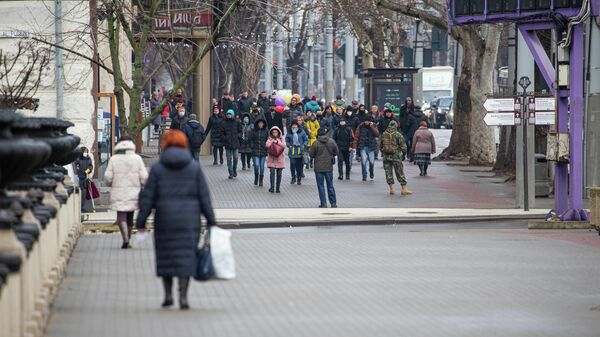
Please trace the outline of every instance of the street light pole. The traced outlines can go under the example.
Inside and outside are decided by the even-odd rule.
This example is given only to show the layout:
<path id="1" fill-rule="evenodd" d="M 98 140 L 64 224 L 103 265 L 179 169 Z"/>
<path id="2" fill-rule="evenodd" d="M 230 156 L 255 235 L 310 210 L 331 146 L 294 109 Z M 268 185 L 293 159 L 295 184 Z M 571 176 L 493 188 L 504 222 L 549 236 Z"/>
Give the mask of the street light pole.
<path id="1" fill-rule="evenodd" d="M 55 48 L 55 69 L 56 91 L 56 115 L 57 119 L 63 119 L 64 115 L 64 75 L 63 70 L 64 66 L 63 61 L 63 52 L 62 48 Z M 54 14 L 55 18 L 55 42 L 57 46 L 62 46 L 63 42 L 62 35 L 62 0 L 55 0 L 55 10 Z"/>

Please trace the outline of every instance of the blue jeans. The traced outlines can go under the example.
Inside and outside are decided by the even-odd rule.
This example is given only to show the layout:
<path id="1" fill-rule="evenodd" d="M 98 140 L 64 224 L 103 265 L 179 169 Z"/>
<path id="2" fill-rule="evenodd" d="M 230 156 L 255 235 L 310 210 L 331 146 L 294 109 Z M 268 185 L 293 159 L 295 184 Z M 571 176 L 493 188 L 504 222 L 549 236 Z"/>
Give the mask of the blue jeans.
<path id="1" fill-rule="evenodd" d="M 320 205 L 325 206 L 327 205 L 326 193 L 324 184 L 326 183 L 327 187 L 327 194 L 329 201 L 332 206 L 336 204 L 336 195 L 335 190 L 333 184 L 333 172 L 315 172 L 316 179 L 320 201 Z"/>
<path id="2" fill-rule="evenodd" d="M 238 149 L 225 149 L 226 151 L 226 155 L 227 163 L 229 174 L 230 176 L 234 176 L 237 174 L 237 170 L 238 158 L 239 157 L 238 153 Z"/>
<path id="3" fill-rule="evenodd" d="M 365 178 L 367 177 L 367 169 L 366 164 L 368 160 L 369 163 L 369 170 L 373 170 L 375 154 L 374 151 L 370 150 L 367 148 L 362 148 L 360 152 L 361 152 L 361 159 L 362 173 L 362 177 Z"/>
<path id="4" fill-rule="evenodd" d="M 197 162 L 199 161 L 199 154 L 200 150 L 199 149 L 197 150 L 190 150 L 192 158 Z"/>
<path id="5" fill-rule="evenodd" d="M 260 176 L 264 176 L 264 170 L 266 158 L 266 156 L 253 156 L 252 158 L 254 166 L 254 172 L 259 174 Z"/>

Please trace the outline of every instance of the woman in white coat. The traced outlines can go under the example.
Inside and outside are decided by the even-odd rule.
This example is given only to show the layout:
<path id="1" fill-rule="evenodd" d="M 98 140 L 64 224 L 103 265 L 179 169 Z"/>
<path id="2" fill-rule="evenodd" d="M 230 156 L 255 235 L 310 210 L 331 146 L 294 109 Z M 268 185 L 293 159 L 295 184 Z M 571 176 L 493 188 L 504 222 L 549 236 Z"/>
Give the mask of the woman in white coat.
<path id="1" fill-rule="evenodd" d="M 122 136 L 121 139 L 115 147 L 115 154 L 110 158 L 105 175 L 104 182 L 106 186 L 111 187 L 110 199 L 111 203 L 111 209 L 117 212 L 117 221 L 123 240 L 122 249 L 130 248 L 129 242 L 133 225 L 133 216 L 134 212 L 138 207 L 138 196 L 141 189 L 148 177 L 148 174 L 144 163 L 141 157 L 135 153 L 135 145 L 128 136 Z"/>

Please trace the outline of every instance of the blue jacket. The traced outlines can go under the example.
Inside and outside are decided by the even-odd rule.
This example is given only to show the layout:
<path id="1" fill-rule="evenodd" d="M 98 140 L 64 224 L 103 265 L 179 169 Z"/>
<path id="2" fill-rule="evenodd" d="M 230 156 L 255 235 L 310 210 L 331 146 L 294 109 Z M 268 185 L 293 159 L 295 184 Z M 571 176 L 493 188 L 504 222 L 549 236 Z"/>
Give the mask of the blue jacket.
<path id="1" fill-rule="evenodd" d="M 308 137 L 304 131 L 299 128 L 297 132 L 300 146 L 293 146 L 293 132 L 290 131 L 286 134 L 285 141 L 288 148 L 289 148 L 288 155 L 291 158 L 302 158 L 308 144 Z"/>
<path id="2" fill-rule="evenodd" d="M 156 257 L 156 270 L 157 276 L 184 277 L 194 276 L 196 267 L 196 253 L 200 232 L 201 215 L 206 218 L 208 226 L 216 225 L 216 221 L 211 202 L 208 186 L 200 166 L 192 158 L 190 153 L 187 149 L 172 147 L 166 149 L 162 154 L 159 161 L 152 166 L 147 182 L 140 193 L 139 202 L 140 211 L 136 223 L 136 228 L 144 228 L 149 215 L 154 209 L 154 241 Z"/>

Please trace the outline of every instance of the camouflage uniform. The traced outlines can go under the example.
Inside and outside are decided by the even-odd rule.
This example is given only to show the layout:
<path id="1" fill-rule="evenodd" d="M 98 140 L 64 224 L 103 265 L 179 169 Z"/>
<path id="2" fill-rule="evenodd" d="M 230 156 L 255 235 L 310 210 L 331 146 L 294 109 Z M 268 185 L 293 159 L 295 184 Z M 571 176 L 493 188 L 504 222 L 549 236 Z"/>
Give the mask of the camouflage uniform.
<path id="1" fill-rule="evenodd" d="M 398 181 L 402 186 L 408 185 L 403 171 L 403 160 L 407 150 L 407 145 L 404 138 L 397 128 L 397 122 L 391 121 L 388 126 L 388 128 L 385 133 L 391 132 L 397 143 L 397 152 L 393 154 L 387 154 L 383 152 L 384 143 L 383 141 L 384 135 L 382 134 L 380 147 L 383 158 L 383 164 L 388 185 L 394 184 L 394 171 Z"/>

